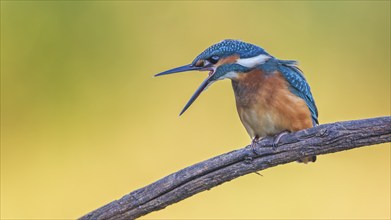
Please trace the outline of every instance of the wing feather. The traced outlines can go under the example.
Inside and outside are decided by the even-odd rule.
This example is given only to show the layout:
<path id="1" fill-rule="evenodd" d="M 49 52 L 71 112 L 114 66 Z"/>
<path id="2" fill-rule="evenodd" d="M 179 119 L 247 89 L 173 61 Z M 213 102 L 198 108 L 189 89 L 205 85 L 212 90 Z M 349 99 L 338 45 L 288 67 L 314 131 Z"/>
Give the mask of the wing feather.
<path id="1" fill-rule="evenodd" d="M 296 66 L 298 62 L 287 60 L 288 61 L 280 60 L 280 64 L 279 67 L 280 71 L 289 83 L 289 88 L 291 92 L 303 99 L 306 103 L 311 113 L 311 114 L 314 124 L 318 124 L 318 111 L 313 97 L 309 86 L 301 70 Z"/>

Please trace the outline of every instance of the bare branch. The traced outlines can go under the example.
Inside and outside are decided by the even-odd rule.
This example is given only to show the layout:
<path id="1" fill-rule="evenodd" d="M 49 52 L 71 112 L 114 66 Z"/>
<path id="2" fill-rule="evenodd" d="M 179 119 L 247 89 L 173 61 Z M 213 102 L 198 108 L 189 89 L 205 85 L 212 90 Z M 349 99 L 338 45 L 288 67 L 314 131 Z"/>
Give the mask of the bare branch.
<path id="1" fill-rule="evenodd" d="M 188 167 L 165 177 L 149 185 L 134 191 L 80 218 L 81 220 L 94 219 L 134 219 L 160 209 L 196 194 L 246 174 L 269 168 L 274 166 L 291 162 L 307 156 L 326 154 L 360 147 L 389 142 L 391 141 L 391 117 L 381 117 L 375 118 L 326 124 L 294 133 L 285 135 L 280 139 L 279 146 L 275 148 L 271 147 L 274 138 L 265 138 L 257 144 L 255 154 L 252 148 L 248 146 L 241 149 L 226 153 Z"/>

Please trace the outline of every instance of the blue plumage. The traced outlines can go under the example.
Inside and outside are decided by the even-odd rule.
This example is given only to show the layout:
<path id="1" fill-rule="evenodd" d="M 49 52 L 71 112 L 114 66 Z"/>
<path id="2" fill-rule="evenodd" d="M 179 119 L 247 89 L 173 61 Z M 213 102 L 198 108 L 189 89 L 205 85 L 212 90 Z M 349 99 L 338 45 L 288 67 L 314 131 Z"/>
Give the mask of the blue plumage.
<path id="1" fill-rule="evenodd" d="M 318 113 L 316 105 L 308 84 L 299 68 L 297 68 L 297 62 L 292 60 L 280 60 L 275 58 L 266 52 L 265 50 L 258 46 L 244 42 L 236 40 L 227 39 L 211 46 L 196 57 L 192 63 L 193 64 L 200 60 L 206 60 L 213 56 L 226 57 L 236 54 L 240 55 L 241 60 L 242 59 L 250 58 L 262 54 L 270 56 L 270 59 L 258 66 L 267 73 L 271 73 L 277 70 L 283 74 L 290 86 L 289 88 L 291 92 L 304 100 L 310 110 L 314 125 L 318 123 Z M 216 80 L 229 71 L 246 72 L 251 69 L 235 64 L 224 64 L 218 69 L 212 78 Z"/>
<path id="2" fill-rule="evenodd" d="M 227 78 L 232 80 L 238 113 L 241 120 L 251 138 L 253 148 L 258 140 L 266 136 L 277 135 L 273 145 L 276 146 L 284 132 L 293 132 L 304 129 L 309 128 L 318 124 L 318 112 L 310 88 L 301 71 L 297 66 L 296 61 L 286 60 L 280 60 L 268 54 L 265 50 L 258 46 L 241 41 L 228 39 L 220 42 L 209 47 L 196 57 L 190 64 L 168 70 L 158 74 L 155 76 L 165 75 L 180 72 L 196 70 L 209 72 L 208 76 L 201 84 L 180 113 L 181 116 L 207 87 L 216 81 Z M 314 162 L 317 156 L 311 156 L 300 159 L 299 162 Z"/>

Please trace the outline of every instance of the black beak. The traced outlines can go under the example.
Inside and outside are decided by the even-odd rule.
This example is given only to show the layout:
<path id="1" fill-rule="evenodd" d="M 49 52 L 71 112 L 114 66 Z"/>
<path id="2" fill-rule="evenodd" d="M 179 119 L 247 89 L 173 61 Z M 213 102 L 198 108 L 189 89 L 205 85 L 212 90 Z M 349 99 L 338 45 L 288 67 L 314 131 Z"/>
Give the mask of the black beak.
<path id="1" fill-rule="evenodd" d="M 158 76 L 170 74 L 182 72 L 197 70 L 200 70 L 204 67 L 197 67 L 190 65 L 185 65 L 180 67 L 179 67 L 168 70 L 155 75 L 155 77 Z"/>
<path id="2" fill-rule="evenodd" d="M 213 69 L 211 68 L 199 67 L 195 67 L 191 65 L 187 65 L 175 68 L 165 71 L 155 75 L 156 76 L 158 76 L 170 74 L 188 71 L 198 70 L 201 71 L 210 71 L 210 72 L 207 78 L 203 81 L 199 87 L 192 96 L 183 109 L 180 113 L 179 115 L 182 115 L 191 105 L 206 88 L 214 81 L 213 78 Z"/>
<path id="3" fill-rule="evenodd" d="M 179 116 L 181 116 L 191 105 L 198 97 L 202 92 L 203 91 L 214 81 L 211 79 L 213 75 L 209 75 L 201 84 L 192 96 L 183 109 L 180 113 Z"/>

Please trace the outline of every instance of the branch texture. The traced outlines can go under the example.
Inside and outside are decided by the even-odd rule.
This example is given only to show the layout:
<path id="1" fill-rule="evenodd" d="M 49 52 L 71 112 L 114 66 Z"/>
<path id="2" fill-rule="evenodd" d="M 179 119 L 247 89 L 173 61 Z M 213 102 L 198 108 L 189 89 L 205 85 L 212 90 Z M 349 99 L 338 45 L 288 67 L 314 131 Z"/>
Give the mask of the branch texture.
<path id="1" fill-rule="evenodd" d="M 112 219 L 133 219 L 164 208 L 167 206 L 180 201 L 200 192 L 204 191 L 223 183 L 244 175 L 294 161 L 309 156 L 325 154 L 366 146 L 382 143 L 391 142 L 391 117 L 383 117 L 334 123 L 321 125 L 316 127 L 285 135 L 281 138 L 278 147 L 271 147 L 273 142 L 273 138 L 265 138 L 258 142 L 255 148 L 256 154 L 250 146 L 223 154 L 183 169 L 167 176 L 149 185 L 134 191 L 96 210 L 91 212 L 80 218 L 81 220 Z"/>

